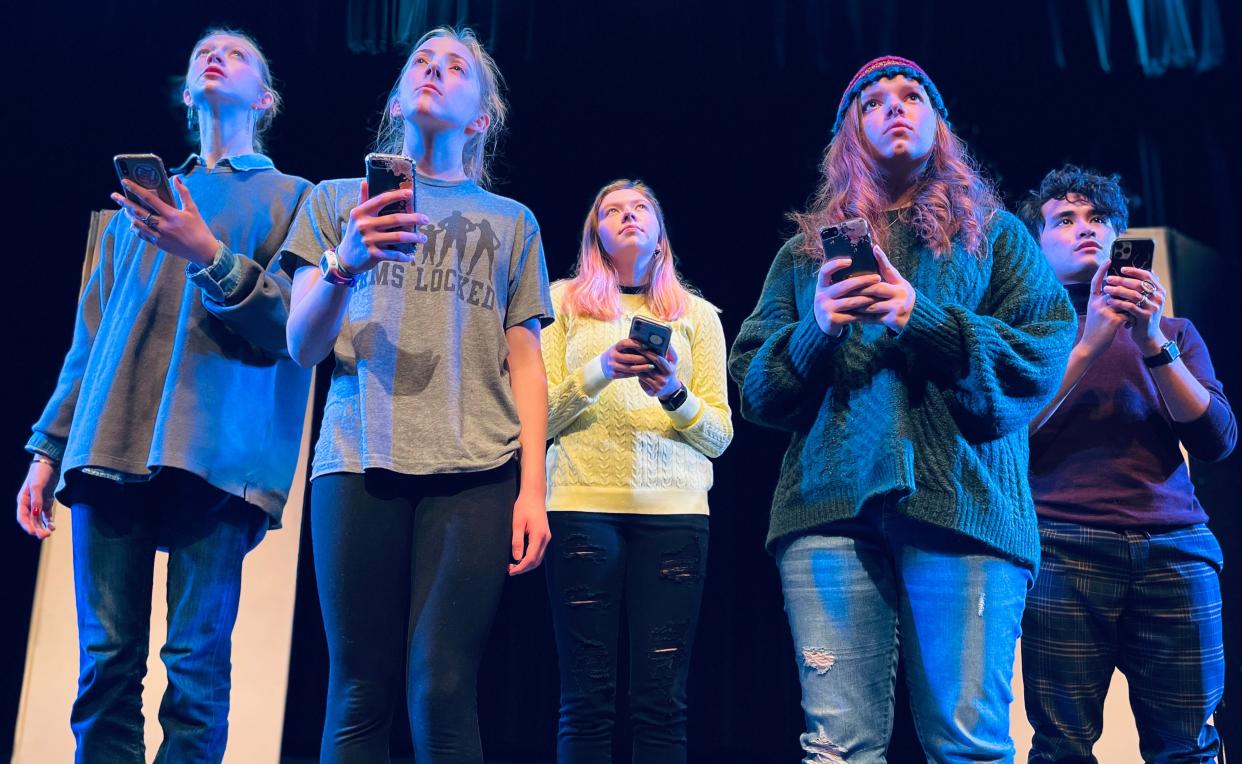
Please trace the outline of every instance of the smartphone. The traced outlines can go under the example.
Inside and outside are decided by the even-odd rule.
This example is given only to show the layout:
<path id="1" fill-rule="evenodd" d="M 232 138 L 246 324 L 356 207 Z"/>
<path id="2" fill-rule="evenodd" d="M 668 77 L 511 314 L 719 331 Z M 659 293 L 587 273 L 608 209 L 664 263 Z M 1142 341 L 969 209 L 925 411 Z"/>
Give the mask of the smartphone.
<path id="1" fill-rule="evenodd" d="M 1136 238 L 1118 238 L 1112 244 L 1108 274 L 1112 276 L 1122 276 L 1121 268 L 1126 266 L 1151 271 L 1153 263 L 1155 244 L 1154 239 Z"/>
<path id="2" fill-rule="evenodd" d="M 176 207 L 171 191 L 165 166 L 160 157 L 154 154 L 119 154 L 114 157 L 114 166 L 120 180 L 129 180 L 146 189 L 154 191 L 163 203 Z M 155 212 L 136 194 L 122 186 L 125 196 L 149 211 Z"/>
<path id="3" fill-rule="evenodd" d="M 637 342 L 644 348 L 653 352 L 662 357 L 667 357 L 667 352 L 671 339 L 671 326 L 638 316 L 632 318 L 629 337 Z"/>
<path id="4" fill-rule="evenodd" d="M 374 197 L 385 192 L 401 189 L 411 189 L 411 198 L 409 202 L 400 201 L 387 205 L 379 211 L 378 215 L 384 215 L 413 212 L 415 208 L 413 195 L 415 191 L 415 162 L 409 157 L 395 154 L 371 153 L 365 157 L 366 175 L 369 197 Z M 416 245 L 411 243 L 402 243 L 390 248 L 410 255 L 415 251 Z"/>
<path id="5" fill-rule="evenodd" d="M 863 274 L 875 274 L 880 271 L 874 255 L 867 221 L 863 218 L 854 218 L 835 225 L 827 226 L 819 230 L 826 261 L 840 257 L 850 258 L 850 265 L 832 274 L 831 281 L 836 283 L 850 277 Z"/>

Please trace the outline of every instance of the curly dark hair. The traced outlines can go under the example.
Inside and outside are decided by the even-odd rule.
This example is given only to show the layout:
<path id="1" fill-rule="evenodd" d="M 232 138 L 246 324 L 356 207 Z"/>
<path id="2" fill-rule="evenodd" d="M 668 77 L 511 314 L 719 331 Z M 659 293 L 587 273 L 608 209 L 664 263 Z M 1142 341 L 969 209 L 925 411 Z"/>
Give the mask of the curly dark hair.
<path id="1" fill-rule="evenodd" d="M 1122 190 L 1118 174 L 1104 176 L 1092 170 L 1081 168 L 1072 164 L 1066 164 L 1062 168 L 1050 171 L 1042 180 L 1037 190 L 1031 190 L 1018 206 L 1018 215 L 1026 223 L 1037 240 L 1041 235 L 1044 222 L 1042 212 L 1043 205 L 1053 199 L 1065 200 L 1071 195 L 1080 196 L 1089 201 L 1098 213 L 1106 215 L 1118 235 L 1127 229 L 1129 215 L 1127 198 Z"/>

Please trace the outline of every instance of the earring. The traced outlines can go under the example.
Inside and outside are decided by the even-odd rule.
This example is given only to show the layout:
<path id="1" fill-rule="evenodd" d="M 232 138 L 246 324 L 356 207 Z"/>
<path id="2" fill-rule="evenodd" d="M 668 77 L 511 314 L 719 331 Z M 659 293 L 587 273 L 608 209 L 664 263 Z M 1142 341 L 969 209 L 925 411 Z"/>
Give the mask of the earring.
<path id="1" fill-rule="evenodd" d="M 191 106 L 187 106 L 186 113 L 186 119 L 187 127 L 190 132 L 194 132 L 198 130 L 197 117 L 197 112 L 195 108 Z"/>

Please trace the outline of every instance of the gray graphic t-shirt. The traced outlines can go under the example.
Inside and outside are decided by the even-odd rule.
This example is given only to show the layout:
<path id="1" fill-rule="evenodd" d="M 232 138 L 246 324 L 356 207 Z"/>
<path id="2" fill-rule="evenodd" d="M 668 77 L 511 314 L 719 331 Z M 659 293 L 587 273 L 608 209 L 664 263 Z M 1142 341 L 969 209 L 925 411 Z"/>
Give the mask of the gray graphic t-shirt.
<path id="1" fill-rule="evenodd" d="M 471 181 L 448 182 L 417 177 L 415 207 L 432 221 L 421 229 L 428 239 L 409 264 L 385 262 L 358 278 L 351 290 L 344 323 L 334 347 L 336 363 L 312 467 L 312 476 L 379 468 L 410 474 L 482 471 L 504 464 L 518 448 L 519 421 L 510 385 L 505 330 L 536 317 L 544 326 L 552 321 L 553 313 L 538 224 L 527 207 L 486 191 Z M 324 250 L 339 246 L 351 209 L 358 204 L 361 178 L 318 183 L 299 212 L 280 253 L 286 271 L 317 264 Z"/>

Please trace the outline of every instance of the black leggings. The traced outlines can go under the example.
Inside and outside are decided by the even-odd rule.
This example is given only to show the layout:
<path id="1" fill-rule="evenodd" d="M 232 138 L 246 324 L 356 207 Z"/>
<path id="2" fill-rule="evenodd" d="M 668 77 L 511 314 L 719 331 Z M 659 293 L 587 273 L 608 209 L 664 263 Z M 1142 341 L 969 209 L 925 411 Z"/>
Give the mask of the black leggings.
<path id="1" fill-rule="evenodd" d="M 365 474 L 335 473 L 318 477 L 312 485 L 311 516 L 315 568 L 330 660 L 327 708 L 320 760 L 323 764 L 373 764 L 388 762 L 391 717 L 401 689 L 405 667 L 409 719 L 416 757 L 420 764 L 483 762 L 478 726 L 476 688 L 478 667 L 508 573 L 512 512 L 517 486 L 514 462 L 491 471 L 414 477 L 375 469 Z"/>

